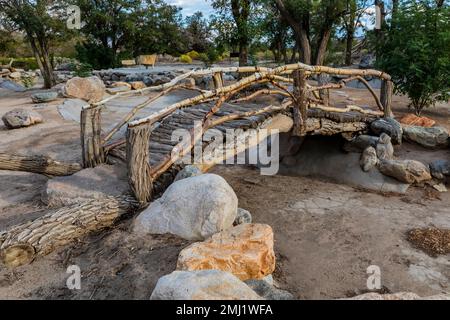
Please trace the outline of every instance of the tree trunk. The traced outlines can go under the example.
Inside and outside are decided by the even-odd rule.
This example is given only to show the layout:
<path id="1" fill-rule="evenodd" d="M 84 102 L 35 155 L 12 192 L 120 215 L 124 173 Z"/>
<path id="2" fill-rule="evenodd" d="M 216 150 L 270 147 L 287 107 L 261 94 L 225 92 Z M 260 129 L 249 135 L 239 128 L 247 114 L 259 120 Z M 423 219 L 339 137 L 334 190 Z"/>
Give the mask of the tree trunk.
<path id="1" fill-rule="evenodd" d="M 303 63 L 307 64 L 311 64 L 311 48 L 307 30 L 305 30 L 305 26 L 306 22 L 301 23 L 295 20 L 285 6 L 283 0 L 275 0 L 277 7 L 282 15 L 288 23 L 292 29 L 294 33 L 297 43 L 299 46 L 301 51 L 301 55 L 300 59 Z"/>
<path id="2" fill-rule="evenodd" d="M 43 45 L 37 45 L 35 39 L 32 35 L 28 34 L 29 41 L 34 55 L 40 70 L 44 79 L 44 87 L 48 89 L 56 85 L 56 79 L 54 75 L 53 70 L 51 63 L 50 58 L 46 49 L 41 47 Z"/>
<path id="3" fill-rule="evenodd" d="M 248 62 L 248 48 L 247 44 L 241 44 L 239 47 L 239 65 L 240 67 L 245 66 L 247 66 Z"/>
<path id="4" fill-rule="evenodd" d="M 64 176 L 71 175 L 81 170 L 82 166 L 77 163 L 67 163 L 59 162 L 47 157 L 38 155 L 32 156 L 28 156 L 13 154 L 0 153 L 0 170 L 4 170 L 23 171 L 49 175 L 56 176 Z"/>
<path id="5" fill-rule="evenodd" d="M 0 254 L 2 262 L 9 267 L 15 267 L 26 264 L 31 263 L 36 256 L 48 254 L 57 248 L 70 243 L 85 236 L 90 232 L 97 231 L 110 226 L 119 218 L 130 211 L 137 206 L 137 202 L 130 196 L 122 196 L 120 197 L 109 197 L 87 201 L 83 203 L 70 206 L 50 211 L 43 216 L 35 220 L 18 225 L 0 233 Z"/>
<path id="6" fill-rule="evenodd" d="M 326 28 L 321 35 L 320 40 L 317 51 L 316 58 L 316 65 L 323 65 L 324 63 L 326 53 L 328 45 L 331 35 L 332 31 L 331 28 Z"/>

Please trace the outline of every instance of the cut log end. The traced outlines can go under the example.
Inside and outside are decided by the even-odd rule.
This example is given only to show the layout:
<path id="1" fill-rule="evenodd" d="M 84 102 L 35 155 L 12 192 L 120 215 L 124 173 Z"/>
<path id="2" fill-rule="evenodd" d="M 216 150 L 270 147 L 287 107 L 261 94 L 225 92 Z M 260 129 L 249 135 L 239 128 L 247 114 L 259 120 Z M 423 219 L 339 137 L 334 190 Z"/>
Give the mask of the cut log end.
<path id="1" fill-rule="evenodd" d="M 23 243 L 18 243 L 20 244 L 15 244 L 1 250 L 0 253 L 1 262 L 8 268 L 13 268 L 17 267 L 31 263 L 34 259 L 36 255 L 36 251 L 34 247 L 29 244 Z"/>

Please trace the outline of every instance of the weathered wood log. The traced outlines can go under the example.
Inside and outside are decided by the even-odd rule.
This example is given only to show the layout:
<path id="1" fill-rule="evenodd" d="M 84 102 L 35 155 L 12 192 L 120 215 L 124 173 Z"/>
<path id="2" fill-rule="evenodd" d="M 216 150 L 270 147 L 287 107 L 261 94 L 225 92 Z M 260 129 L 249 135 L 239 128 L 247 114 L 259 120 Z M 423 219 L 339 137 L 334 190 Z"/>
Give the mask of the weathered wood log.
<path id="1" fill-rule="evenodd" d="M 0 170 L 24 171 L 55 176 L 64 176 L 71 175 L 81 170 L 82 166 L 78 163 L 67 163 L 56 161 L 48 157 L 39 155 L 29 156 L 14 154 L 0 153 Z"/>
<path id="2" fill-rule="evenodd" d="M 82 203 L 49 211 L 47 214 L 34 220 L 18 225 L 14 226 L 8 230 L 0 232 L 0 256 L 3 263 L 9 267 L 15 267 L 32 262 L 36 256 L 48 254 L 57 248 L 63 246 L 83 237 L 93 231 L 98 231 L 104 228 L 112 226 L 117 219 L 133 210 L 137 205 L 136 200 L 130 196 L 122 196 L 118 197 L 109 197 L 87 201 Z"/>
<path id="3" fill-rule="evenodd" d="M 85 168 L 90 167 L 95 167 L 100 164 L 105 163 L 106 160 L 102 144 L 101 133 L 101 108 L 99 107 L 97 108 L 83 109 L 81 113 L 81 137 L 82 155 L 83 165 Z"/>
<path id="4" fill-rule="evenodd" d="M 223 86 L 223 73 L 221 72 L 217 72 L 213 74 L 213 80 L 215 89 L 221 89 Z"/>
<path id="5" fill-rule="evenodd" d="M 330 97 L 330 93 L 328 89 L 322 89 L 324 90 L 319 90 L 319 96 L 325 106 L 327 106 L 329 105 Z M 328 81 L 327 80 L 327 76 L 324 74 L 320 74 L 318 78 L 319 78 L 318 85 L 319 83 L 319 86 L 325 85 Z"/>
<path id="6" fill-rule="evenodd" d="M 384 115 L 386 118 L 393 117 L 392 108 L 393 85 L 393 82 L 389 80 L 383 80 L 382 83 L 380 94 L 380 99 L 382 106 L 383 104 L 384 111 Z"/>
<path id="7" fill-rule="evenodd" d="M 307 106 L 306 95 L 307 91 L 306 84 L 306 76 L 304 70 L 298 70 L 293 73 L 294 79 L 294 106 L 293 110 L 294 118 L 294 124 L 293 135 L 298 136 L 304 136 L 306 133 L 306 127 L 305 125 L 307 117 Z"/>
<path id="8" fill-rule="evenodd" d="M 131 188 L 137 200 L 142 204 L 148 203 L 152 197 L 153 182 L 150 175 L 149 158 L 149 142 L 151 131 L 151 127 L 148 125 L 130 128 L 130 126 L 127 131 L 127 138 L 126 151 L 127 157 L 128 179 Z"/>

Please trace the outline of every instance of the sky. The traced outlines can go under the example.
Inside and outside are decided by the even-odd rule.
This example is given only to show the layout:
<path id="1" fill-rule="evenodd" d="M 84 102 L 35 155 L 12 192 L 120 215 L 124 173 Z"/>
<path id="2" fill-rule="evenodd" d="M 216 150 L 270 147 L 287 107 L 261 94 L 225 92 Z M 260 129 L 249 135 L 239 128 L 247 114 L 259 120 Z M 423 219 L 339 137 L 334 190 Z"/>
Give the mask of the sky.
<path id="1" fill-rule="evenodd" d="M 213 10 L 211 6 L 211 0 L 165 0 L 166 3 L 173 5 L 175 5 L 182 8 L 182 12 L 183 16 L 187 16 L 191 15 L 197 11 L 202 11 L 205 17 L 209 17 L 209 15 L 213 13 Z"/>

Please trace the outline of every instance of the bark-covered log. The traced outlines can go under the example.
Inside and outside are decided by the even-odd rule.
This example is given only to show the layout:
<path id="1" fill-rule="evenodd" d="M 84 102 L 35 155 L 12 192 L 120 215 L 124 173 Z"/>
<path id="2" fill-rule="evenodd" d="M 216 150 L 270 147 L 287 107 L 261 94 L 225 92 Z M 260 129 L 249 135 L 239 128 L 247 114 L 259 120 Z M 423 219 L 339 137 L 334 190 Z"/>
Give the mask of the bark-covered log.
<path id="1" fill-rule="evenodd" d="M 109 197 L 87 201 L 82 203 L 50 211 L 43 216 L 35 220 L 18 225 L 0 233 L 0 254 L 2 262 L 9 267 L 14 267 L 30 263 L 36 256 L 48 254 L 57 248 L 65 245 L 83 237 L 93 231 L 98 231 L 104 228 L 111 226 L 118 218 L 134 209 L 137 205 L 136 200 L 130 196 L 122 196 L 118 197 Z"/>
<path id="2" fill-rule="evenodd" d="M 304 70 L 299 70 L 294 72 L 294 95 L 293 93 L 295 99 L 293 112 L 294 118 L 294 125 L 293 134 L 297 136 L 302 136 L 306 135 L 306 128 L 307 110 L 306 89 L 306 76 Z"/>
<path id="3" fill-rule="evenodd" d="M 48 157 L 39 155 L 29 156 L 20 155 L 14 154 L 0 153 L 0 170 L 24 171 L 37 173 L 55 176 L 65 176 L 74 174 L 82 169 L 81 165 L 78 163 L 67 163 L 56 161 Z"/>
<path id="4" fill-rule="evenodd" d="M 90 109 L 83 109 L 81 113 L 81 141 L 82 151 L 83 167 L 95 167 L 100 164 L 105 163 L 106 159 L 104 153 L 101 136 L 101 108 L 94 108 Z"/>
<path id="5" fill-rule="evenodd" d="M 392 105 L 393 86 L 393 82 L 389 80 L 383 80 L 382 83 L 380 95 L 380 99 L 382 106 L 383 104 L 384 111 L 384 115 L 386 118 L 391 117 L 393 116 L 392 109 L 391 105 Z"/>
<path id="6" fill-rule="evenodd" d="M 152 179 L 150 175 L 149 158 L 149 143 L 151 128 L 149 125 L 132 128 L 128 128 L 127 135 L 127 140 L 126 153 L 127 157 L 128 179 L 131 188 L 137 200 L 143 204 L 148 203 L 151 199 L 153 186 L 152 185 Z"/>

